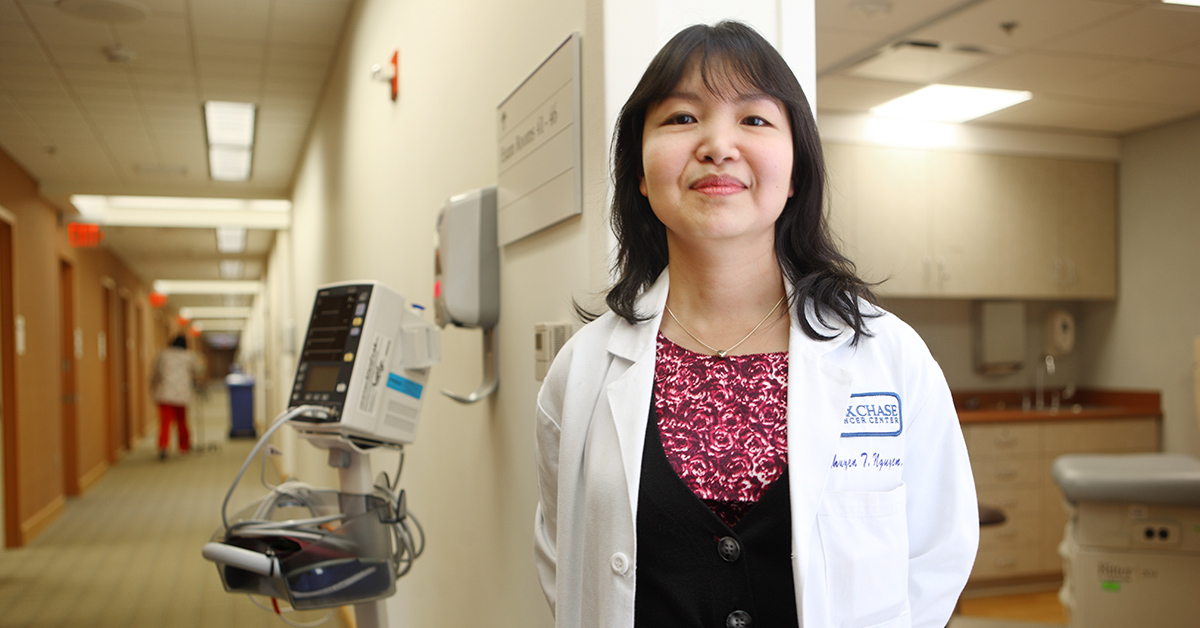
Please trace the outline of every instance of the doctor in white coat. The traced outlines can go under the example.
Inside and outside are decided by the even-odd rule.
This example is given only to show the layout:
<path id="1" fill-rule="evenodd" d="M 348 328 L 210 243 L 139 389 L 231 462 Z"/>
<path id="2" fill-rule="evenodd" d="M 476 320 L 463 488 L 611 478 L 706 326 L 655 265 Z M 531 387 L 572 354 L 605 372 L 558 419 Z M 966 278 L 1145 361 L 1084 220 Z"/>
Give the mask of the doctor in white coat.
<path id="1" fill-rule="evenodd" d="M 655 579 L 656 592 L 671 587 L 671 566 L 639 560 L 639 530 L 655 529 L 646 508 L 639 510 L 656 394 L 656 346 L 665 341 L 714 361 L 786 352 L 786 505 L 779 523 L 787 539 L 780 572 L 741 570 L 750 588 L 775 579 L 791 580 L 787 599 L 755 599 L 756 608 L 791 613 L 783 624 L 810 627 L 944 627 L 969 574 L 978 544 L 978 512 L 967 454 L 944 376 L 913 329 L 871 303 L 870 291 L 832 244 L 824 213 L 824 168 L 817 131 L 802 91 L 779 54 L 748 26 L 727 22 L 685 29 L 659 52 L 621 113 L 614 145 L 613 225 L 618 237 L 618 280 L 606 297 L 610 310 L 574 335 L 554 362 L 538 397 L 536 431 L 539 502 L 535 527 L 537 573 L 559 627 L 627 627 L 649 624 L 648 613 L 688 599 L 686 587 L 669 601 L 639 599 L 639 577 Z M 719 621 L 730 628 L 754 626 L 755 609 L 738 609 Z M 694 603 L 719 608 L 723 601 L 706 594 Z"/>

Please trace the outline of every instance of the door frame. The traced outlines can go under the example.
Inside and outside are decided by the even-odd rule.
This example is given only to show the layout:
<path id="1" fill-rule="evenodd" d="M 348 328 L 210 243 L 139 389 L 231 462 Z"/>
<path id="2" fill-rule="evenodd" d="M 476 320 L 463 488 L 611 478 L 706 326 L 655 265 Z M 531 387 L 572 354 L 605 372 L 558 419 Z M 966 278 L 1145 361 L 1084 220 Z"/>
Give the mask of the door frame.
<path id="1" fill-rule="evenodd" d="M 4 510 L 5 547 L 17 547 L 22 544 L 19 514 L 19 485 L 17 457 L 15 327 L 15 294 L 14 249 L 16 226 L 16 217 L 0 206 L 0 410 L 2 414 Z"/>
<path id="2" fill-rule="evenodd" d="M 75 331 L 74 264 L 66 259 L 60 258 L 59 278 L 60 282 L 60 303 L 62 379 L 62 448 L 64 491 L 67 496 L 76 496 L 81 494 L 79 467 L 78 404 L 78 357 L 76 353 Z"/>

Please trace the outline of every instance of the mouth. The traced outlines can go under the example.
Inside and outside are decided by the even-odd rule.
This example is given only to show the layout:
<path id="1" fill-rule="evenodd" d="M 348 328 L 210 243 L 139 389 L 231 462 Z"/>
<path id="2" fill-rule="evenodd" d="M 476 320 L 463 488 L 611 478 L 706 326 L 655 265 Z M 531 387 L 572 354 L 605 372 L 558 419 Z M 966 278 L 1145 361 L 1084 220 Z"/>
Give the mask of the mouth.
<path id="1" fill-rule="evenodd" d="M 734 194 L 747 188 L 746 184 L 733 177 L 726 175 L 708 175 L 699 179 L 690 185 L 690 189 L 709 195 L 725 195 Z"/>

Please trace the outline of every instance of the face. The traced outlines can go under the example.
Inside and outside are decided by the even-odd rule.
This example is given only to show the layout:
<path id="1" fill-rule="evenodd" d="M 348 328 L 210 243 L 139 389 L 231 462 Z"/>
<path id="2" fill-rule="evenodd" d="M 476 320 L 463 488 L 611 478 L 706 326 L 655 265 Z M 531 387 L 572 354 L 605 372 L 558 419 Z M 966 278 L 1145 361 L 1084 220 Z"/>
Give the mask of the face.
<path id="1" fill-rule="evenodd" d="M 647 109 L 642 145 L 643 171 L 639 188 L 667 229 L 668 244 L 709 244 L 724 241 L 736 241 L 773 246 L 774 224 L 793 191 L 791 183 L 793 152 L 790 124 L 783 105 L 763 93 L 740 94 L 735 90 L 725 99 L 706 90 L 697 71 L 692 69 L 668 97 Z"/>

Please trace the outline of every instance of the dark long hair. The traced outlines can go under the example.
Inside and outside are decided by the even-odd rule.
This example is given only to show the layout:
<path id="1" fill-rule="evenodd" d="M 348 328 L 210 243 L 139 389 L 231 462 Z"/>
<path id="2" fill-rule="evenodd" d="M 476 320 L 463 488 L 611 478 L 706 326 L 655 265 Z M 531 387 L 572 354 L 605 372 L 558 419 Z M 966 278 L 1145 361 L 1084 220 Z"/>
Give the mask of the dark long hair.
<path id="1" fill-rule="evenodd" d="M 830 315 L 854 329 L 854 341 L 869 335 L 858 299 L 876 302 L 868 284 L 856 276 L 854 265 L 837 250 L 824 212 L 825 172 L 822 150 L 815 122 L 802 88 L 783 58 L 762 36 L 745 24 L 726 20 L 713 26 L 699 25 L 688 27 L 673 37 L 654 58 L 618 117 L 612 148 L 614 185 L 611 220 L 618 244 L 615 268 L 619 277 L 606 295 L 607 306 L 617 315 L 633 324 L 650 318 L 636 311 L 636 299 L 654 282 L 668 263 L 666 230 L 639 189 L 644 125 L 647 109 L 668 96 L 691 68 L 697 69 L 704 87 L 719 97 L 746 91 L 763 93 L 779 101 L 787 111 L 793 140 L 793 193 L 775 224 L 775 253 L 785 278 L 793 285 L 793 298 L 800 303 L 812 301 L 818 322 L 831 331 Z M 832 339 L 814 328 L 804 315 L 799 318 L 805 334 L 816 340 Z"/>

